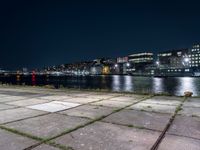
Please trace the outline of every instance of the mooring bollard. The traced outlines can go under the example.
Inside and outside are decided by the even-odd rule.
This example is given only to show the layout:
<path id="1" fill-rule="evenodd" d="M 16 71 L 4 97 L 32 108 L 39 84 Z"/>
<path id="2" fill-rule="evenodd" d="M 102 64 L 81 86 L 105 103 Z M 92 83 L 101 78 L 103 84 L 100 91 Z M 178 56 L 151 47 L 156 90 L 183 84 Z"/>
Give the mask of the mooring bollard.
<path id="1" fill-rule="evenodd" d="M 193 92 L 189 91 L 185 91 L 184 94 L 185 97 L 191 97 L 193 94 Z"/>

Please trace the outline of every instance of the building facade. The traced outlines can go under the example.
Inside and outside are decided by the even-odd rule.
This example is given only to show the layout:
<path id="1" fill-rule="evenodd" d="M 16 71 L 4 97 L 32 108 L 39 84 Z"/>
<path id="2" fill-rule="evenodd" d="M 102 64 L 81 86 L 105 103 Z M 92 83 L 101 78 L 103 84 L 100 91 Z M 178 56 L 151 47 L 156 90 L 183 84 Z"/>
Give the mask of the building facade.
<path id="1" fill-rule="evenodd" d="M 166 69 L 173 68 L 171 69 L 176 68 L 182 68 L 189 67 L 189 58 L 188 53 L 189 55 L 189 49 L 179 49 L 177 50 L 171 50 L 159 53 L 158 55 L 157 53 L 157 66 L 158 64 L 160 68 L 168 68 Z"/>
<path id="2" fill-rule="evenodd" d="M 189 55 L 189 61 L 190 67 L 199 68 L 200 68 L 200 44 L 194 44 L 190 50 Z"/>
<path id="3" fill-rule="evenodd" d="M 189 49 L 179 49 L 175 50 L 171 50 L 159 53 L 158 55 L 157 53 L 157 62 L 156 60 L 157 70 L 156 68 L 155 74 L 159 76 L 186 76 L 184 75 L 191 76 L 192 74 L 192 70 L 190 67 Z"/>
<path id="4" fill-rule="evenodd" d="M 128 57 L 130 65 L 129 66 L 129 72 L 135 73 L 133 72 L 142 73 L 145 69 L 145 68 L 154 63 L 153 54 L 154 53 L 149 52 L 145 52 L 143 53 L 138 53 L 129 55 Z"/>

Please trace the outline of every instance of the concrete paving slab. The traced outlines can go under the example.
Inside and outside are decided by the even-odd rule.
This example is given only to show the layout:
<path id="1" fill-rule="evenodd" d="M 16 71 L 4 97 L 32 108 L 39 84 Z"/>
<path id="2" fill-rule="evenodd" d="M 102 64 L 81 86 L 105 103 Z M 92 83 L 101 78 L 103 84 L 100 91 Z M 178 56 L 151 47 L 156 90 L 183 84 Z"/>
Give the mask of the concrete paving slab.
<path id="1" fill-rule="evenodd" d="M 184 99 L 184 97 L 168 96 L 155 96 L 152 98 L 160 100 L 165 100 L 163 101 L 168 100 L 174 100 L 183 101 Z"/>
<path id="2" fill-rule="evenodd" d="M 182 110 L 178 112 L 178 114 L 186 116 L 196 117 L 200 117 L 200 108 L 198 107 L 182 107 Z"/>
<path id="3" fill-rule="evenodd" d="M 47 113 L 46 112 L 34 110 L 25 108 L 15 108 L 17 109 L 12 109 L 4 110 L 0 111 L 0 124 L 9 122 L 18 120 L 30 117 L 32 117 L 40 115 Z"/>
<path id="4" fill-rule="evenodd" d="M 189 137 L 193 138 L 200 139 L 200 118 L 198 117 L 192 117 L 180 116 L 176 116 L 175 119 L 172 124 L 169 130 L 168 129 L 168 133 L 176 135 Z"/>
<path id="5" fill-rule="evenodd" d="M 175 100 L 163 100 L 157 99 L 151 98 L 153 99 L 148 99 L 142 102 L 146 103 L 153 104 L 168 105 L 172 105 L 177 106 L 181 104 L 181 101 Z"/>
<path id="6" fill-rule="evenodd" d="M 79 106 L 81 104 L 75 103 L 66 102 L 56 101 L 52 101 L 52 102 L 40 104 L 29 106 L 27 106 L 27 108 L 36 109 L 36 110 L 40 110 L 48 112 L 55 112 L 64 110 L 75 107 Z"/>
<path id="7" fill-rule="evenodd" d="M 101 99 L 95 98 L 81 97 L 74 97 L 69 99 L 63 100 L 61 101 L 72 102 L 77 103 L 84 104 L 97 101 Z"/>
<path id="8" fill-rule="evenodd" d="M 0 94 L 0 99 L 4 97 L 8 97 L 10 95 Z"/>
<path id="9" fill-rule="evenodd" d="M 187 100 L 190 101 L 200 101 L 200 97 L 188 97 Z"/>
<path id="10" fill-rule="evenodd" d="M 3 91 L 3 94 L 6 94 L 12 96 L 25 96 L 25 97 L 37 95 L 37 93 L 35 93 L 32 91 L 29 92 L 24 90 L 20 90 L 14 89 L 15 90 L 7 91 Z"/>
<path id="11" fill-rule="evenodd" d="M 69 146 L 76 150 L 134 150 L 132 149 L 139 150 L 149 150 L 160 134 L 159 132 L 155 132 L 147 130 L 144 130 L 122 126 L 99 122 L 94 122 L 96 123 L 87 126 L 65 135 L 54 140 L 58 143 L 64 145 Z"/>
<path id="12" fill-rule="evenodd" d="M 169 120 L 171 116 L 170 114 L 165 114 L 155 113 L 145 112 L 134 110 L 122 110 L 122 111 L 115 113 L 109 116 L 102 120 L 104 121 L 119 124 L 131 126 L 131 125 L 140 127 L 144 127 L 150 129 L 156 130 L 163 131 Z"/>
<path id="13" fill-rule="evenodd" d="M 24 120 L 7 124 L 5 126 L 10 128 L 18 130 L 32 135 L 40 137 L 47 138 L 53 137 L 61 133 L 70 129 L 75 128 L 80 125 L 84 124 L 90 120 L 77 117 L 67 116 L 59 114 L 49 114 L 47 115 L 41 116 Z"/>
<path id="14" fill-rule="evenodd" d="M 44 144 L 40 145 L 32 149 L 33 150 L 59 150 L 61 149 L 57 148 Z"/>
<path id="15" fill-rule="evenodd" d="M 50 96 L 44 96 L 39 98 L 47 100 L 56 101 L 63 100 L 73 98 L 69 96 L 57 95 L 52 95 Z"/>
<path id="16" fill-rule="evenodd" d="M 73 93 L 69 93 L 68 96 L 75 97 L 86 97 L 90 95 L 90 93 L 85 93 L 80 91 L 80 92 Z"/>
<path id="17" fill-rule="evenodd" d="M 20 100 L 16 101 L 8 102 L 6 104 L 18 106 L 26 106 L 38 104 L 49 102 L 49 100 L 44 100 L 36 98 L 32 98 L 30 99 L 24 100 Z"/>
<path id="18" fill-rule="evenodd" d="M 96 105 L 109 107 L 122 108 L 131 104 L 133 103 L 131 102 L 124 102 L 116 101 L 106 100 L 102 100 L 104 101 L 94 102 L 96 103 L 91 103 L 92 105 Z"/>
<path id="19" fill-rule="evenodd" d="M 99 117 L 107 115 L 111 113 L 112 113 L 112 112 L 114 109 L 107 107 L 98 106 L 88 105 L 84 105 L 68 110 L 66 110 L 58 113 L 65 114 L 71 116 L 85 117 L 93 119 L 99 118 Z"/>
<path id="20" fill-rule="evenodd" d="M 142 110 L 146 111 L 155 112 L 165 113 L 169 113 L 171 114 L 175 112 L 176 108 L 176 106 L 163 105 L 157 104 L 153 104 L 141 102 L 136 104 L 135 104 L 127 108 L 128 109 L 132 109 L 139 110 L 144 111 Z"/>
<path id="21" fill-rule="evenodd" d="M 198 99 L 189 99 L 188 101 L 184 102 L 183 106 L 188 107 L 196 107 L 200 108 L 200 100 Z"/>
<path id="22" fill-rule="evenodd" d="M 31 139 L 24 137 L 20 135 L 15 134 L 4 130 L 0 130 L 0 149 L 3 150 L 23 150 L 28 147 L 37 143 L 37 142 Z"/>
<path id="23" fill-rule="evenodd" d="M 158 148 L 158 150 L 170 150 L 168 149 L 173 150 L 200 150 L 200 140 L 197 140 L 189 138 L 177 136 L 167 134 L 161 143 Z"/>
<path id="24" fill-rule="evenodd" d="M 133 97 L 135 98 L 138 97 L 136 98 L 141 97 L 145 97 L 150 95 L 141 94 L 129 93 L 122 93 L 122 96 Z"/>
<path id="25" fill-rule="evenodd" d="M 26 97 L 20 96 L 8 96 L 10 97 L 6 97 L 0 98 L 0 102 L 5 102 L 14 101 L 18 100 L 27 99 Z"/>
<path id="26" fill-rule="evenodd" d="M 4 110 L 14 108 L 16 108 L 16 106 L 9 105 L 5 104 L 0 104 L 0 110 Z"/>
<path id="27" fill-rule="evenodd" d="M 109 99 L 117 96 L 113 95 L 107 94 L 99 94 L 97 95 L 89 95 L 86 97 L 91 98 L 105 99 Z"/>
<path id="28" fill-rule="evenodd" d="M 145 97 L 136 97 L 124 96 L 120 96 L 118 97 L 110 98 L 109 100 L 123 102 L 136 102 L 142 99 L 143 98 Z"/>

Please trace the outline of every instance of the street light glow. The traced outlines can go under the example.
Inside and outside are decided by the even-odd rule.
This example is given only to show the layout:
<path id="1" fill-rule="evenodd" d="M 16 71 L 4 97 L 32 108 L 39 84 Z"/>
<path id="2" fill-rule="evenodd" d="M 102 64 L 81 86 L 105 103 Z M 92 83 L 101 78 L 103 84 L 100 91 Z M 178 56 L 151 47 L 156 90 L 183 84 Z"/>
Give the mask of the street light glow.
<path id="1" fill-rule="evenodd" d="M 127 65 L 128 68 L 130 65 L 130 63 L 125 64 Z"/>
<path id="2" fill-rule="evenodd" d="M 184 58 L 185 63 L 186 62 L 189 62 L 189 58 Z"/>
<path id="3" fill-rule="evenodd" d="M 118 67 L 118 64 L 115 64 L 115 67 Z"/>
<path id="4" fill-rule="evenodd" d="M 156 61 L 156 64 L 159 65 L 161 63 L 158 61 Z"/>

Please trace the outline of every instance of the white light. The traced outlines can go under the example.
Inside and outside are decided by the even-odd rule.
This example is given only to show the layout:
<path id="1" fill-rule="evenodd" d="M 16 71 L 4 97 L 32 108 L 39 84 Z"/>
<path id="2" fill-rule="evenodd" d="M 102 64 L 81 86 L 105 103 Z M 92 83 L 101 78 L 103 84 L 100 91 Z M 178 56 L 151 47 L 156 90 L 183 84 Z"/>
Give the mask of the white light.
<path id="1" fill-rule="evenodd" d="M 189 62 L 189 58 L 184 58 L 185 63 L 186 62 Z"/>
<path id="2" fill-rule="evenodd" d="M 115 67 L 118 67 L 118 64 L 115 64 Z"/>
<path id="3" fill-rule="evenodd" d="M 130 63 L 127 63 L 126 66 L 129 67 L 130 65 Z"/>
<path id="4" fill-rule="evenodd" d="M 156 64 L 159 65 L 161 63 L 158 61 L 156 61 Z"/>

